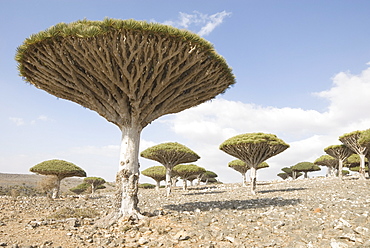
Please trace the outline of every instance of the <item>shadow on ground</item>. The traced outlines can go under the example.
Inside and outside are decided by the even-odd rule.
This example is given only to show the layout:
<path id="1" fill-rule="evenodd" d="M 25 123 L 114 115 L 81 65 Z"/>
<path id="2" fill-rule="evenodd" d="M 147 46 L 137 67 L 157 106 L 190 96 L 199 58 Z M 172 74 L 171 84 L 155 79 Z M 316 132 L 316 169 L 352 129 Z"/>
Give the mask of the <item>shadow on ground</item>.
<path id="1" fill-rule="evenodd" d="M 210 191 L 208 192 L 195 192 L 183 194 L 184 195 L 197 195 L 212 194 L 218 194 L 226 192 L 227 191 Z"/>
<path id="2" fill-rule="evenodd" d="M 267 190 L 263 190 L 257 192 L 259 193 L 265 193 L 280 192 L 289 192 L 294 191 L 307 190 L 307 188 L 288 188 L 284 189 L 279 189 Z"/>
<path id="3" fill-rule="evenodd" d="M 279 197 L 277 198 L 265 198 L 245 200 L 238 200 L 216 201 L 211 201 L 207 202 L 203 201 L 197 202 L 190 202 L 182 204 L 173 204 L 162 206 L 166 209 L 178 211 L 195 211 L 198 209 L 202 211 L 209 211 L 217 208 L 221 210 L 226 209 L 231 209 L 242 210 L 249 209 L 266 208 L 271 206 L 280 207 L 278 206 L 297 205 L 302 201 L 299 199 L 284 199 Z"/>

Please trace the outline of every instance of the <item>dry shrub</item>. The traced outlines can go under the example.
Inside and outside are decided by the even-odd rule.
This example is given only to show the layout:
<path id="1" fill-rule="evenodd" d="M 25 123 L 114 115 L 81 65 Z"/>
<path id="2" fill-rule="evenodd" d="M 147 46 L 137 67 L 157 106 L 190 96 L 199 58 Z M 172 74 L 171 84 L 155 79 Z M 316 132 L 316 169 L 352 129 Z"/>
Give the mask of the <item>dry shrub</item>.
<path id="1" fill-rule="evenodd" d="M 60 209 L 51 216 L 51 218 L 59 219 L 76 218 L 94 218 L 99 215 L 97 211 L 93 209 L 89 208 L 75 208 L 65 207 Z"/>

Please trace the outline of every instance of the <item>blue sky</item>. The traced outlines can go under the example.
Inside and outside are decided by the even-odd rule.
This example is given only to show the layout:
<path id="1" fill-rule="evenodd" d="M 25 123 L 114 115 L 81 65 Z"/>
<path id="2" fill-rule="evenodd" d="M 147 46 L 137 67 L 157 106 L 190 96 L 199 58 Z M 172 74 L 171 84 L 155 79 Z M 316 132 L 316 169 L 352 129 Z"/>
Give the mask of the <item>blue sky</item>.
<path id="1" fill-rule="evenodd" d="M 370 1 L 331 0 L 319 1 L 271 0 L 237 1 L 233 0 L 171 1 L 96 1 L 92 0 L 50 1 L 33 1 L 1 0 L 0 5 L 0 119 L 0 173 L 29 173 L 29 168 L 42 161 L 55 158 L 70 161 L 85 169 L 89 176 L 100 176 L 112 182 L 118 169 L 120 130 L 97 114 L 74 103 L 54 97 L 26 83 L 19 77 L 14 57 L 16 49 L 29 36 L 60 22 L 70 22 L 82 19 L 101 20 L 106 17 L 152 21 L 187 29 L 200 35 L 210 41 L 233 69 L 237 83 L 224 94 L 212 101 L 177 114 L 161 117 L 143 130 L 141 140 L 141 150 L 160 143 L 172 141 L 182 143 L 197 152 L 202 158 L 195 163 L 217 173 L 222 182 L 236 182 L 241 180 L 240 174 L 227 167 L 227 163 L 234 159 L 217 148 L 224 140 L 238 134 L 253 132 L 273 133 L 292 146 L 286 151 L 268 160 L 271 168 L 258 171 L 258 180 L 277 179 L 276 175 L 282 167 L 290 166 L 303 161 L 312 161 L 324 154 L 323 149 L 331 144 L 339 144 L 338 137 L 348 132 L 370 128 L 370 30 Z M 141 170 L 158 163 L 140 157 Z M 141 181 L 152 182 L 150 178 L 142 177 Z"/>

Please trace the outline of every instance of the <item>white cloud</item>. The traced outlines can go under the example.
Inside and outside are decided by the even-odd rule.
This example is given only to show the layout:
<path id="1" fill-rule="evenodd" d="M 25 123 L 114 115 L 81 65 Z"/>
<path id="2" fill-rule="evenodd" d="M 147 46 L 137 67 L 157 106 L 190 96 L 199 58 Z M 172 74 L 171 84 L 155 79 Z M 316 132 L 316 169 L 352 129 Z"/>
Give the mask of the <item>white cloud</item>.
<path id="1" fill-rule="evenodd" d="M 19 126 L 30 125 L 34 125 L 39 121 L 44 121 L 44 122 L 48 121 L 52 121 L 54 120 L 44 115 L 41 115 L 37 117 L 37 118 L 30 121 L 25 121 L 24 118 L 15 117 L 11 117 L 8 119 L 17 125 L 15 126 Z"/>
<path id="2" fill-rule="evenodd" d="M 230 175 L 226 170 L 228 162 L 235 158 L 227 156 L 218 150 L 218 146 L 226 139 L 238 134 L 253 132 L 263 132 L 276 134 L 280 138 L 289 143 L 291 147 L 282 153 L 268 160 L 273 170 L 266 170 L 260 175 L 266 179 L 276 178 L 276 174 L 282 167 L 290 166 L 303 161 L 313 161 L 324 153 L 323 148 L 333 144 L 339 144 L 338 136 L 348 132 L 370 128 L 370 117 L 369 113 L 370 105 L 370 67 L 358 75 L 342 72 L 337 74 L 333 79 L 333 87 L 328 90 L 314 94 L 327 99 L 329 103 L 327 111 L 321 112 L 296 108 L 281 108 L 261 106 L 226 100 L 220 98 L 200 105 L 177 114 L 166 120 L 172 124 L 173 131 L 182 137 L 190 140 L 195 145 L 193 149 L 202 157 L 198 164 L 209 169 L 213 167 L 224 171 L 222 180 L 227 182 Z"/>
<path id="3" fill-rule="evenodd" d="M 212 15 L 204 14 L 194 10 L 192 14 L 184 13 L 180 12 L 178 20 L 174 21 L 165 21 L 164 24 L 173 26 L 179 28 L 183 28 L 191 30 L 198 33 L 201 36 L 205 36 L 209 34 L 218 26 L 224 21 L 224 18 L 230 16 L 231 12 L 224 11 L 216 13 Z"/>
<path id="4" fill-rule="evenodd" d="M 10 117 L 9 120 L 13 122 L 13 124 L 14 122 L 16 126 L 21 126 L 25 125 L 25 122 L 23 118 L 14 117 Z"/>

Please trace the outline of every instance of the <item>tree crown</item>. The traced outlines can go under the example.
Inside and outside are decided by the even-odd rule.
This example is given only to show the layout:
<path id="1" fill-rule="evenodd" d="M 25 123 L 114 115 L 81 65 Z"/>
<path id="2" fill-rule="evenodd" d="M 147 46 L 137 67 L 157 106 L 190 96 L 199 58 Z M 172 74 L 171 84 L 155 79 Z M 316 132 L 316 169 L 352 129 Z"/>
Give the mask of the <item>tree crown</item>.
<path id="1" fill-rule="evenodd" d="M 205 169 L 194 164 L 178 164 L 180 165 L 176 165 L 173 169 L 174 174 L 179 176 L 184 179 L 186 179 L 194 175 L 198 175 L 203 173 L 207 171 Z"/>
<path id="2" fill-rule="evenodd" d="M 198 35 L 183 29 L 178 29 L 171 26 L 157 23 L 148 23 L 144 21 L 137 21 L 132 19 L 126 20 L 114 19 L 110 18 L 106 18 L 102 21 L 80 20 L 69 23 L 59 23 L 43 31 L 32 35 L 24 41 L 22 45 L 17 48 L 16 61 L 21 62 L 25 53 L 33 48 L 33 46 L 43 42 L 48 42 L 53 39 L 57 40 L 65 37 L 90 38 L 98 36 L 101 36 L 114 31 L 129 30 L 153 33 L 160 33 L 165 36 L 170 36 L 182 40 L 190 41 L 203 47 L 203 49 L 209 51 L 209 56 L 216 58 L 225 65 L 225 67 L 231 74 L 231 70 L 227 65 L 223 58 L 216 53 L 212 44 Z M 22 75 L 22 66 L 20 63 L 20 71 Z"/>
<path id="3" fill-rule="evenodd" d="M 358 141 L 360 145 L 368 147 L 369 150 L 370 148 L 370 129 L 368 129 L 362 132 Z M 368 152 L 369 154 L 369 151 Z"/>
<path id="4" fill-rule="evenodd" d="M 314 163 L 308 162 L 301 162 L 291 167 L 292 170 L 295 171 L 305 172 L 306 171 L 317 171 L 321 170 L 319 166 L 315 165 Z"/>
<path id="5" fill-rule="evenodd" d="M 93 186 L 101 185 L 107 182 L 102 178 L 100 177 L 86 177 L 85 179 L 84 177 L 84 182 L 90 184 L 95 185 Z"/>
<path id="6" fill-rule="evenodd" d="M 189 148 L 183 145 L 176 142 L 167 142 L 169 143 L 164 143 L 150 147 L 140 153 L 140 157 L 141 156 L 145 158 L 154 160 L 159 162 L 166 166 L 166 165 L 170 164 L 170 165 L 174 166 L 181 163 L 187 163 L 194 162 L 200 158 L 196 153 Z"/>
<path id="7" fill-rule="evenodd" d="M 290 146 L 287 144 L 276 136 L 276 135 L 272 134 L 260 133 L 247 133 L 245 134 L 241 134 L 233 137 L 226 140 L 220 145 L 220 149 L 225 146 L 229 145 L 248 144 L 268 143 L 270 145 L 280 145 L 288 147 Z"/>
<path id="8" fill-rule="evenodd" d="M 59 160 L 56 159 L 52 160 L 48 160 L 40 163 L 30 168 L 30 171 L 38 174 L 45 175 L 55 175 L 59 178 L 72 177 L 74 176 L 79 177 L 86 177 L 86 172 L 82 169 L 74 164 L 63 160 Z"/>

